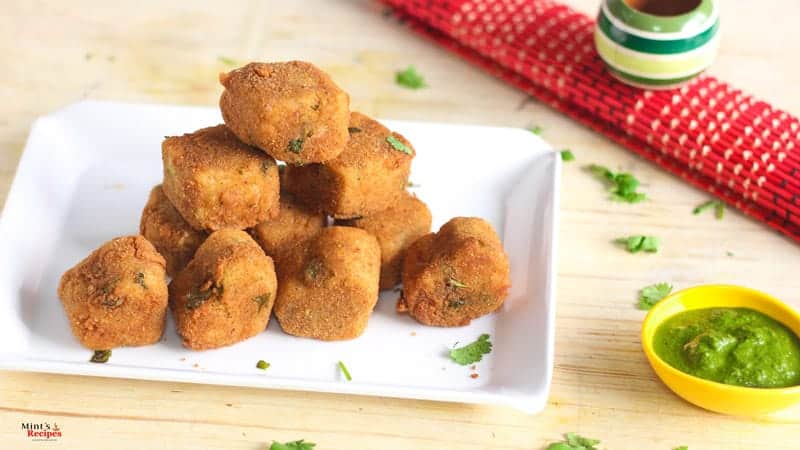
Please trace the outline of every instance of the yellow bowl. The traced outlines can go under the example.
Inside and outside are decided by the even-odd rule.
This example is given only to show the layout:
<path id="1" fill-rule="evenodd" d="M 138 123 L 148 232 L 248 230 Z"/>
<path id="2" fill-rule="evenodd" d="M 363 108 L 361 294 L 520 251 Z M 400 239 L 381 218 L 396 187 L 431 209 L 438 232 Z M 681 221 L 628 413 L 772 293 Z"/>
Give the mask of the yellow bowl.
<path id="1" fill-rule="evenodd" d="M 643 322 L 641 338 L 644 351 L 655 372 L 672 391 L 687 401 L 703 408 L 720 413 L 743 416 L 756 417 L 774 413 L 800 403 L 800 386 L 784 388 L 754 388 L 729 385 L 707 380 L 687 374 L 669 365 L 656 354 L 653 347 L 653 338 L 658 326 L 671 316 L 687 310 L 716 307 L 742 307 L 756 310 L 782 323 L 800 336 L 800 315 L 790 307 L 771 296 L 755 290 L 731 285 L 705 285 L 690 288 L 673 293 L 655 305 L 650 311 Z"/>

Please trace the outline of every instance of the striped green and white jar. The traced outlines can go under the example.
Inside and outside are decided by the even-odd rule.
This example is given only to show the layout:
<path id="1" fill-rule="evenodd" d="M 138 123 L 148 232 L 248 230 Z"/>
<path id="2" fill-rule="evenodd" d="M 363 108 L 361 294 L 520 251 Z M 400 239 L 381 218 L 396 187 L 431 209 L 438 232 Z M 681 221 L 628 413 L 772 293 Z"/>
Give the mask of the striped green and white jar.
<path id="1" fill-rule="evenodd" d="M 718 9 L 713 0 L 603 0 L 595 32 L 595 43 L 599 54 L 615 77 L 628 84 L 650 89 L 670 89 L 685 83 L 709 67 L 717 52 L 719 40 L 719 16 Z"/>

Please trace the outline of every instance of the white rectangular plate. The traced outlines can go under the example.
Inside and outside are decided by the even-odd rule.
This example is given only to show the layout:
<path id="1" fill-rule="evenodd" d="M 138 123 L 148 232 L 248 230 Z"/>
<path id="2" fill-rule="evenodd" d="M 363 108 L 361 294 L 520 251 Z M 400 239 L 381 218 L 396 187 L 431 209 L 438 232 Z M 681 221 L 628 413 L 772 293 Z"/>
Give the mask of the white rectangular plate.
<path id="1" fill-rule="evenodd" d="M 152 186 L 161 182 L 161 141 L 165 135 L 178 135 L 222 122 L 217 108 L 125 104 L 106 102 L 80 102 L 35 121 L 0 221 L 0 368 L 59 373 L 272 388 L 509 405 L 529 413 L 539 412 L 546 403 L 552 374 L 555 302 L 556 249 L 560 158 L 539 137 L 520 129 L 438 124 L 385 120 L 387 126 L 405 135 L 417 149 L 410 179 L 419 186 L 412 189 L 432 209 L 434 230 L 454 216 L 480 216 L 490 221 L 500 233 L 511 262 L 512 290 L 501 311 L 458 328 L 430 328 L 395 312 L 396 291 L 383 292 L 365 333 L 357 340 L 338 342 L 322 342 L 285 335 L 274 317 L 265 333 L 231 347 L 198 353 L 183 349 L 170 317 L 163 341 L 153 346 L 115 349 L 108 364 L 88 363 L 91 353 L 73 338 L 55 290 L 62 273 L 104 242 L 116 236 L 138 233 L 139 216 Z M 474 370 L 451 363 L 446 354 L 456 343 L 469 343 L 483 333 L 489 333 L 495 348 Z M 336 366 L 341 359 L 348 367 L 354 380 L 346 382 Z M 266 372 L 254 368 L 260 358 L 272 363 Z"/>

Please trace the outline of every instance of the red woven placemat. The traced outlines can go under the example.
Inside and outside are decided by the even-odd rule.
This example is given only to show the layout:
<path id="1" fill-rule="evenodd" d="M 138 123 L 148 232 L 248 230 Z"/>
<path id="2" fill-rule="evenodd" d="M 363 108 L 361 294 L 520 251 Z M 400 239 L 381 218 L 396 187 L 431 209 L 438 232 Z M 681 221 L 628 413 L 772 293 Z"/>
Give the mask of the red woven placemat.
<path id="1" fill-rule="evenodd" d="M 549 0 L 384 0 L 411 28 L 480 67 L 588 126 L 702 189 L 717 196 L 800 243 L 800 121 L 795 117 L 747 94 L 712 76 L 702 75 L 680 89 L 665 91 L 647 91 L 621 84 L 608 73 L 593 44 L 594 19 L 563 5 Z"/>

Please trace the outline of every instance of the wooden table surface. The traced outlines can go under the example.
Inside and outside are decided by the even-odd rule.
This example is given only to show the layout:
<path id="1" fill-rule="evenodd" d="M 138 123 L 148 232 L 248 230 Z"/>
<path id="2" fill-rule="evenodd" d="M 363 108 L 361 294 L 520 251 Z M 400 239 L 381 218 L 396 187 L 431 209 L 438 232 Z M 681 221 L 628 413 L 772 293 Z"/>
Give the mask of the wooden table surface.
<path id="1" fill-rule="evenodd" d="M 24 373 L 0 372 L 0 448 L 190 448 L 265 449 L 268 441 L 304 439 L 318 443 L 318 449 L 541 449 L 564 432 L 573 431 L 600 439 L 608 449 L 665 449 L 687 444 L 690 449 L 798 449 L 800 411 L 785 416 L 795 424 L 758 422 L 705 412 L 677 398 L 658 381 L 641 352 L 638 334 L 644 313 L 633 307 L 639 287 L 666 280 L 681 288 L 702 283 L 731 282 L 762 289 L 800 308 L 800 247 L 753 221 L 730 211 L 720 222 L 711 215 L 693 216 L 690 209 L 709 197 L 427 42 L 382 14 L 384 7 L 367 1 L 156 2 L 4 1 L 0 15 L 0 52 L 5 58 L 0 94 L 0 198 L 4 200 L 33 119 L 83 98 L 208 105 L 216 104 L 220 91 L 216 73 L 227 68 L 219 56 L 240 61 L 302 59 L 320 64 L 351 94 L 353 108 L 379 117 L 525 127 L 536 123 L 554 145 L 572 148 L 578 161 L 565 165 L 562 194 L 555 368 L 550 402 L 545 411 L 532 417 L 507 408 L 241 388 Z M 795 53 L 800 44 L 800 1 L 772 0 L 759 7 L 747 0 L 727 0 L 723 5 L 723 37 L 721 53 L 711 72 L 794 113 L 800 113 L 800 64 Z M 652 200 L 636 206 L 611 203 L 600 185 L 581 168 L 592 161 L 636 173 Z M 611 239 L 633 233 L 661 235 L 664 249 L 657 255 L 631 255 L 610 245 Z M 56 443 L 31 443 L 23 436 L 20 422 L 58 422 L 64 436 Z M 416 65 L 431 87 L 414 92 L 394 85 L 393 72 L 409 64 Z M 575 7 L 593 14 L 599 0 L 570 0 Z"/>

